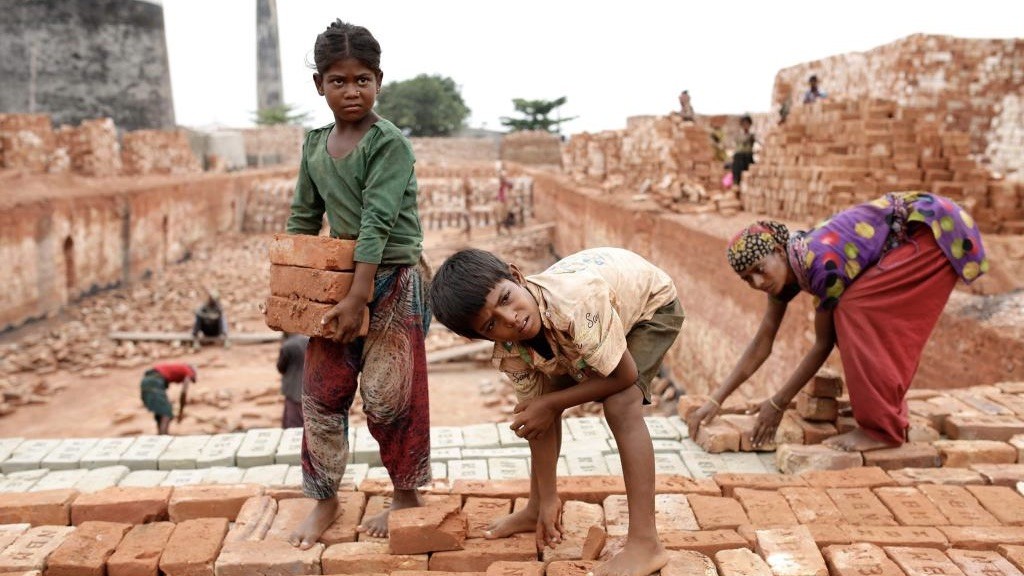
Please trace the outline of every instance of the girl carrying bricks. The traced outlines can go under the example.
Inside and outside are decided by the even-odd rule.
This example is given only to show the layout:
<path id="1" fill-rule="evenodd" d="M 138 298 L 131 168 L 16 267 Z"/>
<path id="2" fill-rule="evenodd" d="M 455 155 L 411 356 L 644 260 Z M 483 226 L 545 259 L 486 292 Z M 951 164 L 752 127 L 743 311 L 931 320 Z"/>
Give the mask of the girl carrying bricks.
<path id="1" fill-rule="evenodd" d="M 333 114 L 335 121 L 306 135 L 287 232 L 318 235 L 325 213 L 332 237 L 356 240 L 354 277 L 349 292 L 322 320 L 325 337 L 310 338 L 306 352 L 302 404 L 304 423 L 302 458 L 304 492 L 318 503 L 289 539 L 303 550 L 312 546 L 337 515 L 336 493 L 349 458 L 348 415 L 358 384 L 370 432 L 380 445 L 381 459 L 395 487 L 390 510 L 422 505 L 417 489 L 430 481 L 428 388 L 424 339 L 431 316 L 424 299 L 422 279 L 417 265 L 422 251 L 423 235 L 417 209 L 417 187 L 412 146 L 396 126 L 372 111 L 382 80 L 379 43 L 367 29 L 337 20 L 315 39 L 313 83 Z M 387 511 L 362 521 L 359 530 L 380 538 L 387 535 Z M 367 336 L 357 337 L 367 302 L 371 312 Z"/>
<path id="2" fill-rule="evenodd" d="M 727 258 L 734 271 L 753 288 L 768 293 L 767 309 L 757 332 L 736 365 L 706 403 L 687 417 L 691 435 L 715 416 L 726 398 L 755 372 L 768 357 L 789 301 L 803 290 L 815 296 L 815 342 L 781 389 L 757 407 L 758 417 L 752 439 L 755 445 L 771 441 L 787 405 L 822 365 L 836 344 L 839 348 L 857 429 L 828 439 L 825 443 L 837 449 L 859 451 L 898 446 L 905 442 L 908 423 L 905 396 L 919 364 L 924 347 L 946 303 L 958 277 L 969 283 L 989 269 L 978 228 L 969 214 L 948 198 L 926 193 L 892 193 L 841 212 L 808 231 L 791 234 L 782 223 L 759 220 L 734 236 L 727 247 Z"/>

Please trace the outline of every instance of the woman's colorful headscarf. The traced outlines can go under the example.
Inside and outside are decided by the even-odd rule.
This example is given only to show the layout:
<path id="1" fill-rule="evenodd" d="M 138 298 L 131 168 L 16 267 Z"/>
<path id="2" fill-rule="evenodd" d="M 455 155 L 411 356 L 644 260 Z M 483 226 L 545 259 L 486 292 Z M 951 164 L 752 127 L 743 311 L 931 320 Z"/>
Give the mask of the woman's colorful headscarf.
<path id="1" fill-rule="evenodd" d="M 776 221 L 764 220 L 754 223 L 737 233 L 729 242 L 726 253 L 729 263 L 737 274 L 742 273 L 778 247 L 785 247 L 789 237 L 788 228 L 783 224 Z"/>

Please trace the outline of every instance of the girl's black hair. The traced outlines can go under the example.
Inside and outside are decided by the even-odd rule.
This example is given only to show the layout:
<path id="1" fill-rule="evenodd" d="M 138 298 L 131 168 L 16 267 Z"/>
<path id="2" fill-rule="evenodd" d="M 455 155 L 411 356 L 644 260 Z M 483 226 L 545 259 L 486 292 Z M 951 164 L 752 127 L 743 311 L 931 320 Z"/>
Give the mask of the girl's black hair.
<path id="1" fill-rule="evenodd" d="M 336 19 L 316 38 L 313 54 L 315 67 L 318 73 L 323 74 L 333 63 L 346 58 L 355 58 L 378 75 L 381 75 L 380 63 L 381 51 L 379 43 L 366 28 L 350 24 Z"/>
<path id="2" fill-rule="evenodd" d="M 449 257 L 435 273 L 429 287 L 430 307 L 437 320 L 459 335 L 472 339 L 483 338 L 472 325 L 472 321 L 484 306 L 489 293 L 502 280 L 515 280 L 508 265 L 492 253 L 477 249 L 464 249 Z"/>

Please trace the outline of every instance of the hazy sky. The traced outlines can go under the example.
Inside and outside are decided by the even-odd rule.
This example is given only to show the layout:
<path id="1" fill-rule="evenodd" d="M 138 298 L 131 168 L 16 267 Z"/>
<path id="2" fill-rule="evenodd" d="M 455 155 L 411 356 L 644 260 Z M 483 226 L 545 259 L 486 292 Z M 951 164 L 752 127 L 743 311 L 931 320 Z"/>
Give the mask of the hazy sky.
<path id="1" fill-rule="evenodd" d="M 545 99 L 568 97 L 561 116 L 579 116 L 564 126 L 566 133 L 623 128 L 627 116 L 666 113 L 677 108 L 677 93 L 687 87 L 697 113 L 768 112 L 774 76 L 780 68 L 841 53 L 867 50 L 917 32 L 977 38 L 1010 38 L 1024 35 L 1024 0 L 967 0 L 749 1 L 621 0 L 617 2 L 553 0 L 399 1 L 277 0 L 284 101 L 312 114 L 316 126 L 333 120 L 312 85 L 311 52 L 315 37 L 336 17 L 368 28 L 381 43 L 385 82 L 408 79 L 422 73 L 453 77 L 471 111 L 470 126 L 502 130 L 499 117 L 513 115 L 512 98 Z M 183 126 L 251 126 L 255 102 L 255 0 L 163 0 L 176 119 Z M 828 71 L 822 71 L 823 88 L 828 89 Z"/>

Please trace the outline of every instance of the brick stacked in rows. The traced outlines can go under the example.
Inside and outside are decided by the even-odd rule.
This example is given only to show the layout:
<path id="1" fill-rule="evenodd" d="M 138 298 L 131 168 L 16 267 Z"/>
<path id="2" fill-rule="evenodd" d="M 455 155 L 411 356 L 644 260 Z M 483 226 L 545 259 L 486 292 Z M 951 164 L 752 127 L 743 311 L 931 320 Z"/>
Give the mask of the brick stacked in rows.
<path id="1" fill-rule="evenodd" d="M 995 172 L 1020 175 L 1024 154 L 1024 134 L 1019 129 L 1021 95 L 1024 81 L 1019 71 L 1024 67 L 1024 39 L 974 39 L 918 34 L 864 52 L 843 54 L 786 68 L 777 73 L 773 94 L 774 109 L 788 99 L 793 109 L 801 108 L 801 98 L 811 74 L 817 74 L 830 100 L 861 100 L 880 98 L 895 100 L 901 106 L 919 109 L 943 123 L 944 127 L 970 135 L 970 153 L 987 156 L 984 161 Z"/>
<path id="2" fill-rule="evenodd" d="M 270 280 L 270 294 L 266 303 L 266 323 L 272 329 L 312 336 L 323 336 L 323 327 L 321 321 L 326 313 L 348 293 L 352 283 L 355 266 L 353 258 L 356 241 L 336 239 L 324 236 L 276 234 L 271 242 L 269 253 L 271 265 Z M 369 318 L 367 313 L 364 317 L 362 335 L 367 331 Z"/>
<path id="3" fill-rule="evenodd" d="M 290 207 L 294 194 L 296 184 L 295 179 L 275 178 L 252 182 L 246 196 L 245 212 L 242 227 L 242 232 L 284 232 L 290 213 Z"/>
<path id="4" fill-rule="evenodd" d="M 809 220 L 824 218 L 851 205 L 870 200 L 890 191 L 921 190 L 947 196 L 967 207 L 984 231 L 1016 230 L 1024 217 L 1024 183 L 999 179 L 970 155 L 970 142 L 968 133 L 948 128 L 921 109 L 901 107 L 891 100 L 837 100 L 796 107 L 783 125 L 766 137 L 758 161 L 745 177 L 741 196 L 745 209 L 782 219 Z"/>
<path id="5" fill-rule="evenodd" d="M 669 200 L 699 201 L 705 198 L 689 196 L 707 195 L 705 190 L 719 190 L 721 170 L 714 156 L 710 130 L 706 126 L 683 121 L 677 116 L 639 116 L 628 118 L 626 129 L 574 135 L 563 151 L 563 167 L 578 183 L 598 185 L 610 192 L 627 191 L 633 193 L 648 192 L 657 197 Z M 694 191 L 694 183 L 701 191 Z"/>
<path id="6" fill-rule="evenodd" d="M 112 489 L 81 495 L 64 491 L 39 492 L 29 501 L 0 497 L 0 573 L 36 571 L 47 574 L 169 575 L 318 574 L 565 574 L 580 575 L 621 549 L 629 526 L 621 477 L 596 476 L 561 482 L 563 542 L 538 553 L 531 533 L 491 541 L 482 537 L 488 523 L 524 506 L 530 480 L 491 482 L 457 481 L 425 496 L 425 507 L 395 511 L 389 517 L 390 540 L 374 538 L 356 530 L 362 519 L 388 507 L 385 483 L 364 482 L 363 491 L 340 491 L 338 514 L 315 546 L 303 552 L 286 541 L 315 503 L 291 491 L 242 486 Z M 699 574 L 728 576 L 849 576 L 866 573 L 894 576 L 943 575 L 1021 576 L 1024 565 L 1024 497 L 1018 489 L 987 483 L 982 475 L 934 475 L 924 482 L 910 478 L 914 471 L 884 471 L 877 467 L 788 475 L 721 473 L 705 480 L 658 476 L 657 527 L 670 559 L 662 574 Z"/>
<path id="7" fill-rule="evenodd" d="M 562 160 L 561 140 L 558 135 L 542 130 L 512 132 L 502 138 L 500 154 L 501 160 L 527 165 L 555 166 L 561 168 Z"/>
<path id="8" fill-rule="evenodd" d="M 70 172 L 90 177 L 105 177 L 123 174 L 133 175 L 201 172 L 201 168 L 183 132 L 146 130 L 127 132 L 123 135 L 124 146 L 118 142 L 117 128 L 110 118 L 84 120 L 77 126 L 60 126 L 54 130 L 49 115 L 15 114 L 0 114 L 0 167 L 39 173 L 43 172 L 58 173 Z"/>
<path id="9" fill-rule="evenodd" d="M 186 133 L 182 130 L 138 130 L 125 133 L 122 144 L 123 173 L 127 175 L 162 174 L 176 174 L 202 172 L 202 168 L 190 147 Z"/>

